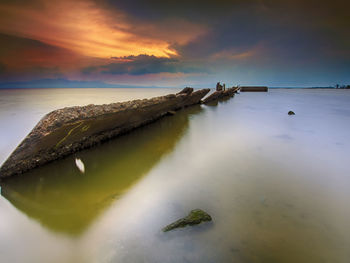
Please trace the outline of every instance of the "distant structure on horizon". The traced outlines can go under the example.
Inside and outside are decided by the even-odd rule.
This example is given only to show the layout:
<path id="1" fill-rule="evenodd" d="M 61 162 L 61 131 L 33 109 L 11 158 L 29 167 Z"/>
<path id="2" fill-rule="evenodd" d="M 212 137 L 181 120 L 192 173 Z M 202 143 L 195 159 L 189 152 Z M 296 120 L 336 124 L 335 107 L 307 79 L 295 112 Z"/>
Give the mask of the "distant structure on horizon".
<path id="1" fill-rule="evenodd" d="M 335 87 L 337 89 L 350 89 L 350 85 L 342 85 L 336 84 Z"/>

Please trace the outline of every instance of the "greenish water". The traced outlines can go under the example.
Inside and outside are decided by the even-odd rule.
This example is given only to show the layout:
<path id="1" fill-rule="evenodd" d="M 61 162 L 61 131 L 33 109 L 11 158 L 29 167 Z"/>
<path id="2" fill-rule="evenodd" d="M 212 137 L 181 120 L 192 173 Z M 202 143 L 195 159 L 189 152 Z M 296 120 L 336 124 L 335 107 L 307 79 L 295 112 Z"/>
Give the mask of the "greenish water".
<path id="1" fill-rule="evenodd" d="M 88 262 L 255 262 L 260 263 L 287 262 L 305 262 L 309 263 L 330 262 L 350 263 L 350 210 L 348 204 L 350 197 L 350 167 L 347 162 L 350 151 L 348 133 L 350 126 L 350 92 L 331 90 L 272 90 L 267 93 L 243 93 L 216 105 L 192 107 L 104 144 L 31 171 L 25 175 L 1 182 L 0 213 L 0 262 Z M 186 215 L 194 208 L 204 209 L 212 216 L 213 222 L 163 233 L 162 227 Z M 85 162 L 86 173 L 81 175 L 73 163 L 76 156 Z M 287 116 L 288 110 L 293 110 L 297 115 Z"/>
<path id="2" fill-rule="evenodd" d="M 143 176 L 147 175 L 154 165 L 158 163 L 162 157 L 173 150 L 177 142 L 188 127 L 190 115 L 201 112 L 199 105 L 187 109 L 173 117 L 167 117 L 160 121 L 144 127 L 122 137 L 122 138 L 105 143 L 100 146 L 79 153 L 29 172 L 19 178 L 11 178 L 2 183 L 2 195 L 15 206 L 54 231 L 77 235 L 81 234 L 99 215 L 103 211 L 115 200 L 119 198 Z M 86 173 L 82 174 L 75 167 L 75 157 L 81 158 L 85 164 Z"/>

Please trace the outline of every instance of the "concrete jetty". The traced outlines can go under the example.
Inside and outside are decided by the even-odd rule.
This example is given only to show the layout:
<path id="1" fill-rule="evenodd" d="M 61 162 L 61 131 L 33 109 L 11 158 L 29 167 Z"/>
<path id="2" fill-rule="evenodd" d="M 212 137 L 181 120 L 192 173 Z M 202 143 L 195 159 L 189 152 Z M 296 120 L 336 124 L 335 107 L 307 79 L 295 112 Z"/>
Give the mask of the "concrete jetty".
<path id="1" fill-rule="evenodd" d="M 93 105 L 69 107 L 53 111 L 44 116 L 4 163 L 0 169 L 0 178 L 21 174 L 29 170 L 86 148 L 91 147 L 99 143 L 128 132 L 134 129 L 152 122 L 168 114 L 168 112 L 176 111 L 182 108 L 201 103 L 201 100 L 211 89 L 202 89 L 194 92 L 192 88 L 186 88 L 179 93 L 147 99 L 101 105 Z"/>
<path id="2" fill-rule="evenodd" d="M 176 114 L 177 110 L 193 105 L 203 103 L 207 103 L 234 96 L 239 88 L 235 87 L 225 89 L 225 85 L 221 86 L 219 82 L 216 89 L 213 93 L 206 97 L 211 89 L 201 89 L 196 91 L 188 86 L 178 93 L 147 99 L 100 105 L 91 104 L 86 106 L 67 107 L 53 111 L 44 116 L 4 163 L 0 169 L 0 179 L 23 173 L 34 168 L 87 148 L 91 147 L 102 142 L 126 133 L 132 130 L 157 120 L 164 116 Z"/>

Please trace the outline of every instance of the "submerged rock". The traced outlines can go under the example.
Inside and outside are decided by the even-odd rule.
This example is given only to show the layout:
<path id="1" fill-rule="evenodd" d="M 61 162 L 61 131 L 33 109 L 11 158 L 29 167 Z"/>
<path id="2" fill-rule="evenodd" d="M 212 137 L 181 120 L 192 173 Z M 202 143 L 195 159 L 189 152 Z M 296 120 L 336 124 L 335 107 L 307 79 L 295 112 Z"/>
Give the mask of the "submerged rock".
<path id="1" fill-rule="evenodd" d="M 292 111 L 290 111 L 289 110 L 288 115 L 294 115 L 296 114 Z"/>
<path id="2" fill-rule="evenodd" d="M 161 230 L 164 232 L 166 232 L 174 229 L 179 228 L 185 227 L 189 225 L 194 225 L 199 224 L 206 221 L 212 221 L 212 220 L 211 216 L 202 210 L 198 209 L 194 209 L 196 210 L 192 210 L 187 216 L 176 221 L 168 225 Z"/>

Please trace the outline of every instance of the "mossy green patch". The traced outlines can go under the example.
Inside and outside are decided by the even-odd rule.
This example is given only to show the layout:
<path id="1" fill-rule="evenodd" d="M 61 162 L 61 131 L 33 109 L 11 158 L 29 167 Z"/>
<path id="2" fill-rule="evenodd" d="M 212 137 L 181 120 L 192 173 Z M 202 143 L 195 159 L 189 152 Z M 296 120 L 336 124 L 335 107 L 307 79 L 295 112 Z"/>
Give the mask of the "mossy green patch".
<path id="1" fill-rule="evenodd" d="M 202 210 L 198 209 L 194 209 L 196 210 L 192 210 L 187 216 L 176 221 L 171 224 L 168 225 L 162 229 L 164 233 L 165 232 L 172 230 L 176 228 L 184 227 L 188 225 L 195 225 L 205 221 L 211 221 L 212 219 L 210 215 Z"/>
<path id="2" fill-rule="evenodd" d="M 77 123 L 79 124 L 73 127 L 73 128 L 68 131 L 67 135 L 58 142 L 55 147 L 56 149 L 70 136 L 72 132 L 81 126 L 84 122 L 83 121 L 79 123 Z"/>
<path id="3" fill-rule="evenodd" d="M 83 132 L 87 131 L 90 127 L 90 125 L 84 125 L 81 129 L 82 133 Z"/>

